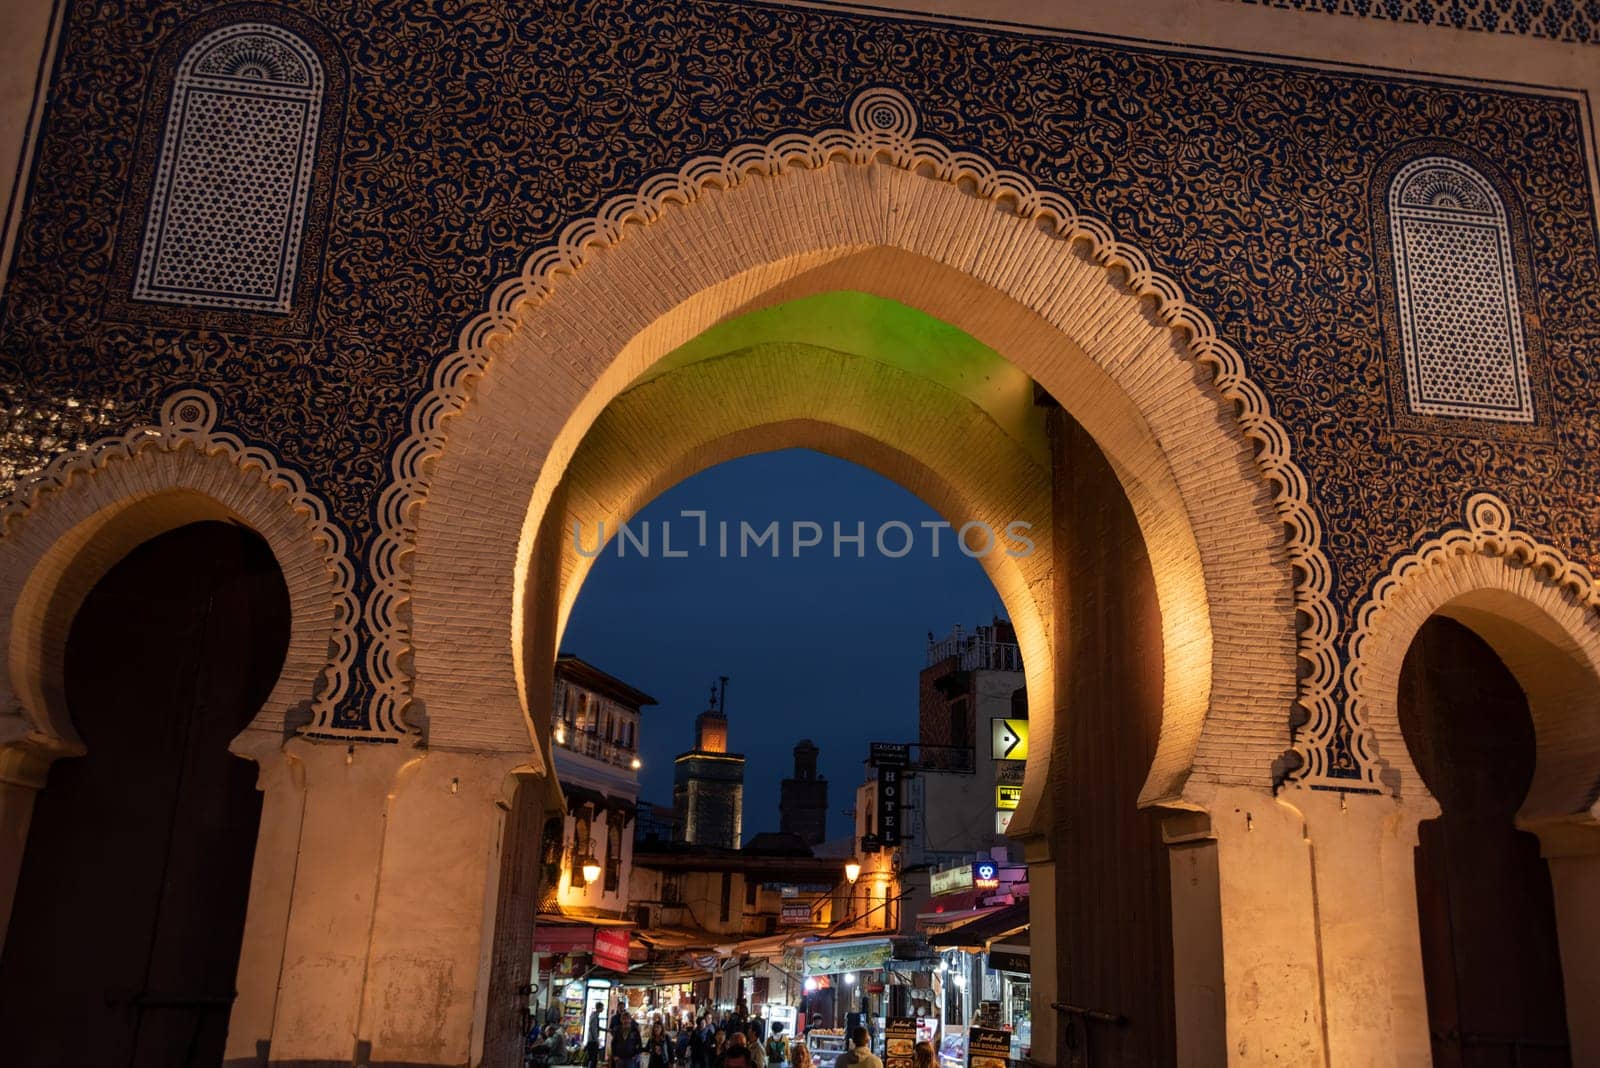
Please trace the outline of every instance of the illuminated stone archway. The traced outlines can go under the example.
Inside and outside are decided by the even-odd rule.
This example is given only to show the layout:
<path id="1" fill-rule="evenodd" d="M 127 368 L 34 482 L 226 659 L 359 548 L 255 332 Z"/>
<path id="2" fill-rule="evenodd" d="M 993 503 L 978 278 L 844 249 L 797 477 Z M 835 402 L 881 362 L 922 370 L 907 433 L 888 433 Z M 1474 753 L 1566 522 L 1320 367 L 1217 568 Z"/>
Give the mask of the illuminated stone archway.
<path id="1" fill-rule="evenodd" d="M 604 406 L 673 350 L 730 317 L 820 293 L 854 291 L 891 299 L 939 318 L 997 351 L 1062 401 L 1109 456 L 1140 519 L 1155 565 L 1166 634 L 1168 724 L 1145 800 L 1180 801 L 1191 773 L 1220 782 L 1265 786 L 1288 733 L 1284 710 L 1296 699 L 1293 556 L 1302 566 L 1300 605 L 1309 616 L 1309 702 L 1325 713 L 1327 658 L 1317 651 L 1331 627 L 1314 521 L 1303 501 L 1304 481 L 1286 460 L 1287 441 L 1248 382 L 1229 367 L 1214 390 L 1177 333 L 1153 318 L 1138 294 L 1160 276 L 1138 275 L 1134 292 L 1060 236 L 953 184 L 892 166 L 837 163 L 744 182 L 656 218 L 641 230 L 610 224 L 615 241 L 566 285 L 551 283 L 538 299 L 475 325 L 464 336 L 485 372 L 458 360 L 413 419 L 418 431 L 396 457 L 397 482 L 384 503 L 396 531 L 374 553 L 380 588 L 367 614 L 379 638 L 373 660 L 384 701 L 425 700 L 432 739 L 454 746 L 525 747 L 531 731 L 514 652 L 522 647 L 519 589 L 545 509 L 579 443 Z M 1175 324 L 1203 324 L 1181 301 L 1162 309 Z M 412 575 L 402 569 L 408 537 L 402 519 L 416 522 Z M 1033 728 L 1047 742 L 1052 724 L 1046 714 Z M 472 669 L 457 657 L 471 642 Z M 406 651 L 414 655 L 414 675 L 404 672 Z M 1275 508 L 1269 477 L 1281 487 Z M 1256 453 L 1246 431 L 1266 445 Z M 526 491 L 529 508 L 512 509 Z"/>
<path id="2" fill-rule="evenodd" d="M 858 294 L 899 304 L 976 340 L 1058 401 L 1110 464 L 1146 546 L 1160 615 L 1160 732 L 1140 805 L 1257 807 L 1270 793 L 1298 700 L 1310 717 L 1296 744 L 1308 780 L 1322 774 L 1322 738 L 1337 727 L 1335 631 L 1319 525 L 1284 429 L 1212 323 L 1136 250 L 1120 244 L 1106 226 L 1015 175 L 915 136 L 915 117 L 898 93 L 869 92 L 852 110 L 850 129 L 783 138 L 689 163 L 573 225 L 496 291 L 489 311 L 467 326 L 412 415 L 412 434 L 397 448 L 369 564 L 375 590 L 365 606 L 379 724 L 424 723 L 430 754 L 542 754 L 549 723 L 543 708 L 558 624 L 559 534 L 568 470 L 603 411 L 623 394 L 671 368 L 671 356 L 728 321 L 825 294 Z M 1245 984 L 1230 985 L 1228 1013 L 1248 1041 L 1299 1042 L 1318 977 L 1309 928 L 1295 945 L 1295 980 L 1252 995 Z M 1054 897 L 1047 800 L 1057 709 L 1032 706 L 1033 749 L 1012 834 L 1025 840 L 1038 894 Z M 1231 876 L 1228 893 L 1257 901 L 1223 920 L 1231 944 L 1256 945 L 1300 900 Z M 426 1047 L 425 1037 L 396 1022 L 391 1056 Z M 1263 872 L 1255 837 L 1244 840 L 1237 870 Z M 905 454 L 912 443 L 892 426 L 873 438 Z M 1035 989 L 1047 1045 L 1051 981 Z M 1272 1038 L 1272 1020 L 1297 1018 L 1296 1038 Z M 1230 957 L 1229 968 L 1249 969 L 1249 953 Z"/>

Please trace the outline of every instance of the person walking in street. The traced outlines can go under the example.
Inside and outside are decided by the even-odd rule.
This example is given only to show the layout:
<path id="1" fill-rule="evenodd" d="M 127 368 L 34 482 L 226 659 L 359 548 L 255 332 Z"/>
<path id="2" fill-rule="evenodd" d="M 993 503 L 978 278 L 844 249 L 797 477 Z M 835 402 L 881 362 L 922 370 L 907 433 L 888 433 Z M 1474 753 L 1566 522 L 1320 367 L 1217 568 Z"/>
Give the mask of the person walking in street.
<path id="1" fill-rule="evenodd" d="M 598 1068 L 603 1036 L 603 1028 L 602 1011 L 600 1005 L 595 1005 L 590 1016 L 586 1031 L 584 1051 L 586 1068 Z"/>
<path id="2" fill-rule="evenodd" d="M 913 1048 L 913 1068 L 936 1068 L 936 1055 L 933 1045 L 926 1040 L 917 1042 Z"/>
<path id="3" fill-rule="evenodd" d="M 772 1027 L 772 1032 L 766 1043 L 765 1051 L 769 1068 L 783 1068 L 789 1058 L 789 1049 L 788 1040 L 784 1033 L 784 1025 L 780 1022 L 773 1022 Z"/>
<path id="4" fill-rule="evenodd" d="M 611 1052 L 611 1068 L 640 1068 L 640 1062 L 644 1049 L 643 1038 L 637 1021 L 619 1009 L 619 1017 L 624 1020 L 612 1041 Z"/>
<path id="5" fill-rule="evenodd" d="M 763 1044 L 759 1036 L 759 1028 L 755 1023 L 751 1023 L 745 1033 L 746 1045 L 749 1050 L 752 1063 L 755 1068 L 767 1068 L 767 1061 Z"/>
<path id="6" fill-rule="evenodd" d="M 689 1068 L 709 1068 L 709 1040 L 705 1017 L 700 1017 L 695 1021 L 693 1026 L 690 1030 L 688 1041 L 688 1060 Z"/>
<path id="7" fill-rule="evenodd" d="M 802 1037 L 790 1047 L 793 1068 L 815 1068 L 815 1064 L 809 1047 Z"/>
<path id="8" fill-rule="evenodd" d="M 870 1050 L 870 1036 L 867 1028 L 858 1025 L 851 1034 L 852 1049 L 841 1055 L 835 1062 L 835 1068 L 883 1068 L 882 1061 Z"/>
<path id="9" fill-rule="evenodd" d="M 645 1068 L 669 1068 L 674 1062 L 674 1047 L 661 1022 L 657 1021 L 652 1025 L 651 1032 L 645 1046 L 646 1061 Z"/>

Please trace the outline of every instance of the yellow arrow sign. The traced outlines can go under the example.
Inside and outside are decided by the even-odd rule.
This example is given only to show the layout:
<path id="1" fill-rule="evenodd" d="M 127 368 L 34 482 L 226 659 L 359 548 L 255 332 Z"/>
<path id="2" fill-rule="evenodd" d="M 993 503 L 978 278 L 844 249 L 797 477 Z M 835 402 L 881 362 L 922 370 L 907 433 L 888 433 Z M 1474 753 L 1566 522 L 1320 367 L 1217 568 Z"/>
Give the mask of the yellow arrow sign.
<path id="1" fill-rule="evenodd" d="M 992 722 L 992 746 L 994 759 L 1026 760 L 1028 755 L 1028 719 L 1018 719 L 994 718 Z"/>

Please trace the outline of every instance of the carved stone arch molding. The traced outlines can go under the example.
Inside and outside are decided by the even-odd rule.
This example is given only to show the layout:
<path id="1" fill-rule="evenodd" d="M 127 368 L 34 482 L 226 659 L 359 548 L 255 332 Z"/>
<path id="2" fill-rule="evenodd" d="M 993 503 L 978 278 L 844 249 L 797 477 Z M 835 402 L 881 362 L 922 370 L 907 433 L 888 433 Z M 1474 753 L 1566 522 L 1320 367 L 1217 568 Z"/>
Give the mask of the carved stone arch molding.
<path id="1" fill-rule="evenodd" d="M 1404 803 L 1432 816 L 1438 809 L 1412 762 L 1399 720 L 1397 696 L 1401 666 L 1419 628 L 1431 615 L 1445 615 L 1472 628 L 1493 647 L 1526 692 L 1536 733 L 1537 770 L 1518 822 L 1529 830 L 1568 819 L 1600 819 L 1600 589 L 1591 573 L 1555 548 L 1516 528 L 1508 506 L 1492 493 L 1479 493 L 1466 500 L 1463 525 L 1444 531 L 1401 557 L 1377 583 L 1355 617 L 1345 674 L 1352 730 L 1368 737 L 1384 783 Z"/>
<path id="2" fill-rule="evenodd" d="M 468 324 L 411 415 L 411 434 L 397 447 L 370 558 L 373 591 L 365 606 L 377 722 L 398 725 L 414 696 L 427 699 L 431 738 L 469 747 L 526 745 L 526 728 L 511 715 L 522 699 L 520 611 L 533 533 L 577 442 L 607 401 L 663 354 L 725 318 L 829 288 L 866 290 L 942 317 L 1014 361 L 1067 405 L 1103 447 L 1135 504 L 1163 586 L 1169 723 L 1144 800 L 1177 799 L 1191 771 L 1216 781 L 1266 785 L 1291 736 L 1292 703 L 1303 705 L 1297 775 L 1311 782 L 1367 770 L 1331 767 L 1328 744 L 1339 735 L 1337 621 L 1320 523 L 1286 432 L 1235 350 L 1174 282 L 1102 222 L 1024 175 L 918 134 L 917 110 L 901 92 L 879 87 L 859 94 L 843 127 L 781 136 L 695 159 L 571 224 L 494 292 L 487 310 Z M 483 413 L 515 410 L 516 426 Z"/>
<path id="3" fill-rule="evenodd" d="M 0 637 L 5 655 L 0 661 L 0 746 L 15 745 L 50 757 L 83 751 L 64 699 L 63 655 L 71 622 L 88 591 L 119 560 L 139 544 L 170 529 L 202 520 L 230 520 L 249 526 L 268 543 L 284 576 L 291 607 L 291 632 L 283 669 L 251 727 L 282 732 L 292 710 L 309 707 L 308 732 L 330 733 L 333 710 L 346 695 L 356 653 L 354 575 L 343 533 L 329 521 L 326 505 L 269 452 L 218 430 L 215 399 L 202 390 L 185 390 L 168 397 L 156 422 L 60 456 L 0 501 Z"/>

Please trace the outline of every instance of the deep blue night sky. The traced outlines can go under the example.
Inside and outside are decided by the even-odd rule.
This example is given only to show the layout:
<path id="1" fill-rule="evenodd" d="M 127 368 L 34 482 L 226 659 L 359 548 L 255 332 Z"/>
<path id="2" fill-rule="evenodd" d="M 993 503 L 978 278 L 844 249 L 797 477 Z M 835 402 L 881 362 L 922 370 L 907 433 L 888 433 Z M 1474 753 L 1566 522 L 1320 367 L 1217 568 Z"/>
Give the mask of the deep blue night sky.
<path id="1" fill-rule="evenodd" d="M 821 747 L 820 768 L 830 781 L 828 837 L 850 834 L 849 810 L 869 741 L 915 741 L 919 670 L 925 665 L 927 633 L 942 637 L 957 623 L 969 628 L 1002 613 L 999 599 L 979 562 L 961 555 L 949 530 L 939 534 L 940 557 L 932 556 L 932 534 L 917 524 L 941 518 L 918 498 L 879 475 L 845 461 L 805 450 L 788 450 L 734 460 L 687 479 L 642 510 L 632 525 L 650 524 L 652 557 L 645 559 L 632 547 L 621 557 L 615 540 L 595 563 L 576 604 L 562 647 L 658 698 L 660 705 L 645 711 L 642 733 L 641 799 L 671 802 L 672 757 L 691 745 L 692 725 L 718 675 L 729 675 L 730 748 L 747 755 L 744 836 L 777 828 L 778 781 L 792 773 L 792 746 L 805 736 Z M 884 558 L 873 547 L 873 531 L 891 519 L 910 524 L 917 538 L 912 552 L 900 559 Z M 784 543 L 777 561 L 764 548 L 738 559 L 738 524 L 742 519 L 758 530 L 778 519 Z M 832 524 L 836 519 L 850 534 L 858 521 L 867 524 L 866 557 L 859 560 L 848 543 L 843 558 L 833 559 Z M 824 543 L 791 557 L 790 523 L 808 519 L 824 526 Z M 712 531 L 707 550 L 694 547 L 699 525 L 679 512 L 706 510 Z M 670 521 L 673 550 L 691 549 L 688 558 L 661 558 L 659 523 Z M 719 558 L 717 520 L 730 522 L 730 558 Z M 583 545 L 593 547 L 594 531 L 584 531 Z M 898 552 L 898 533 L 887 544 Z"/>

